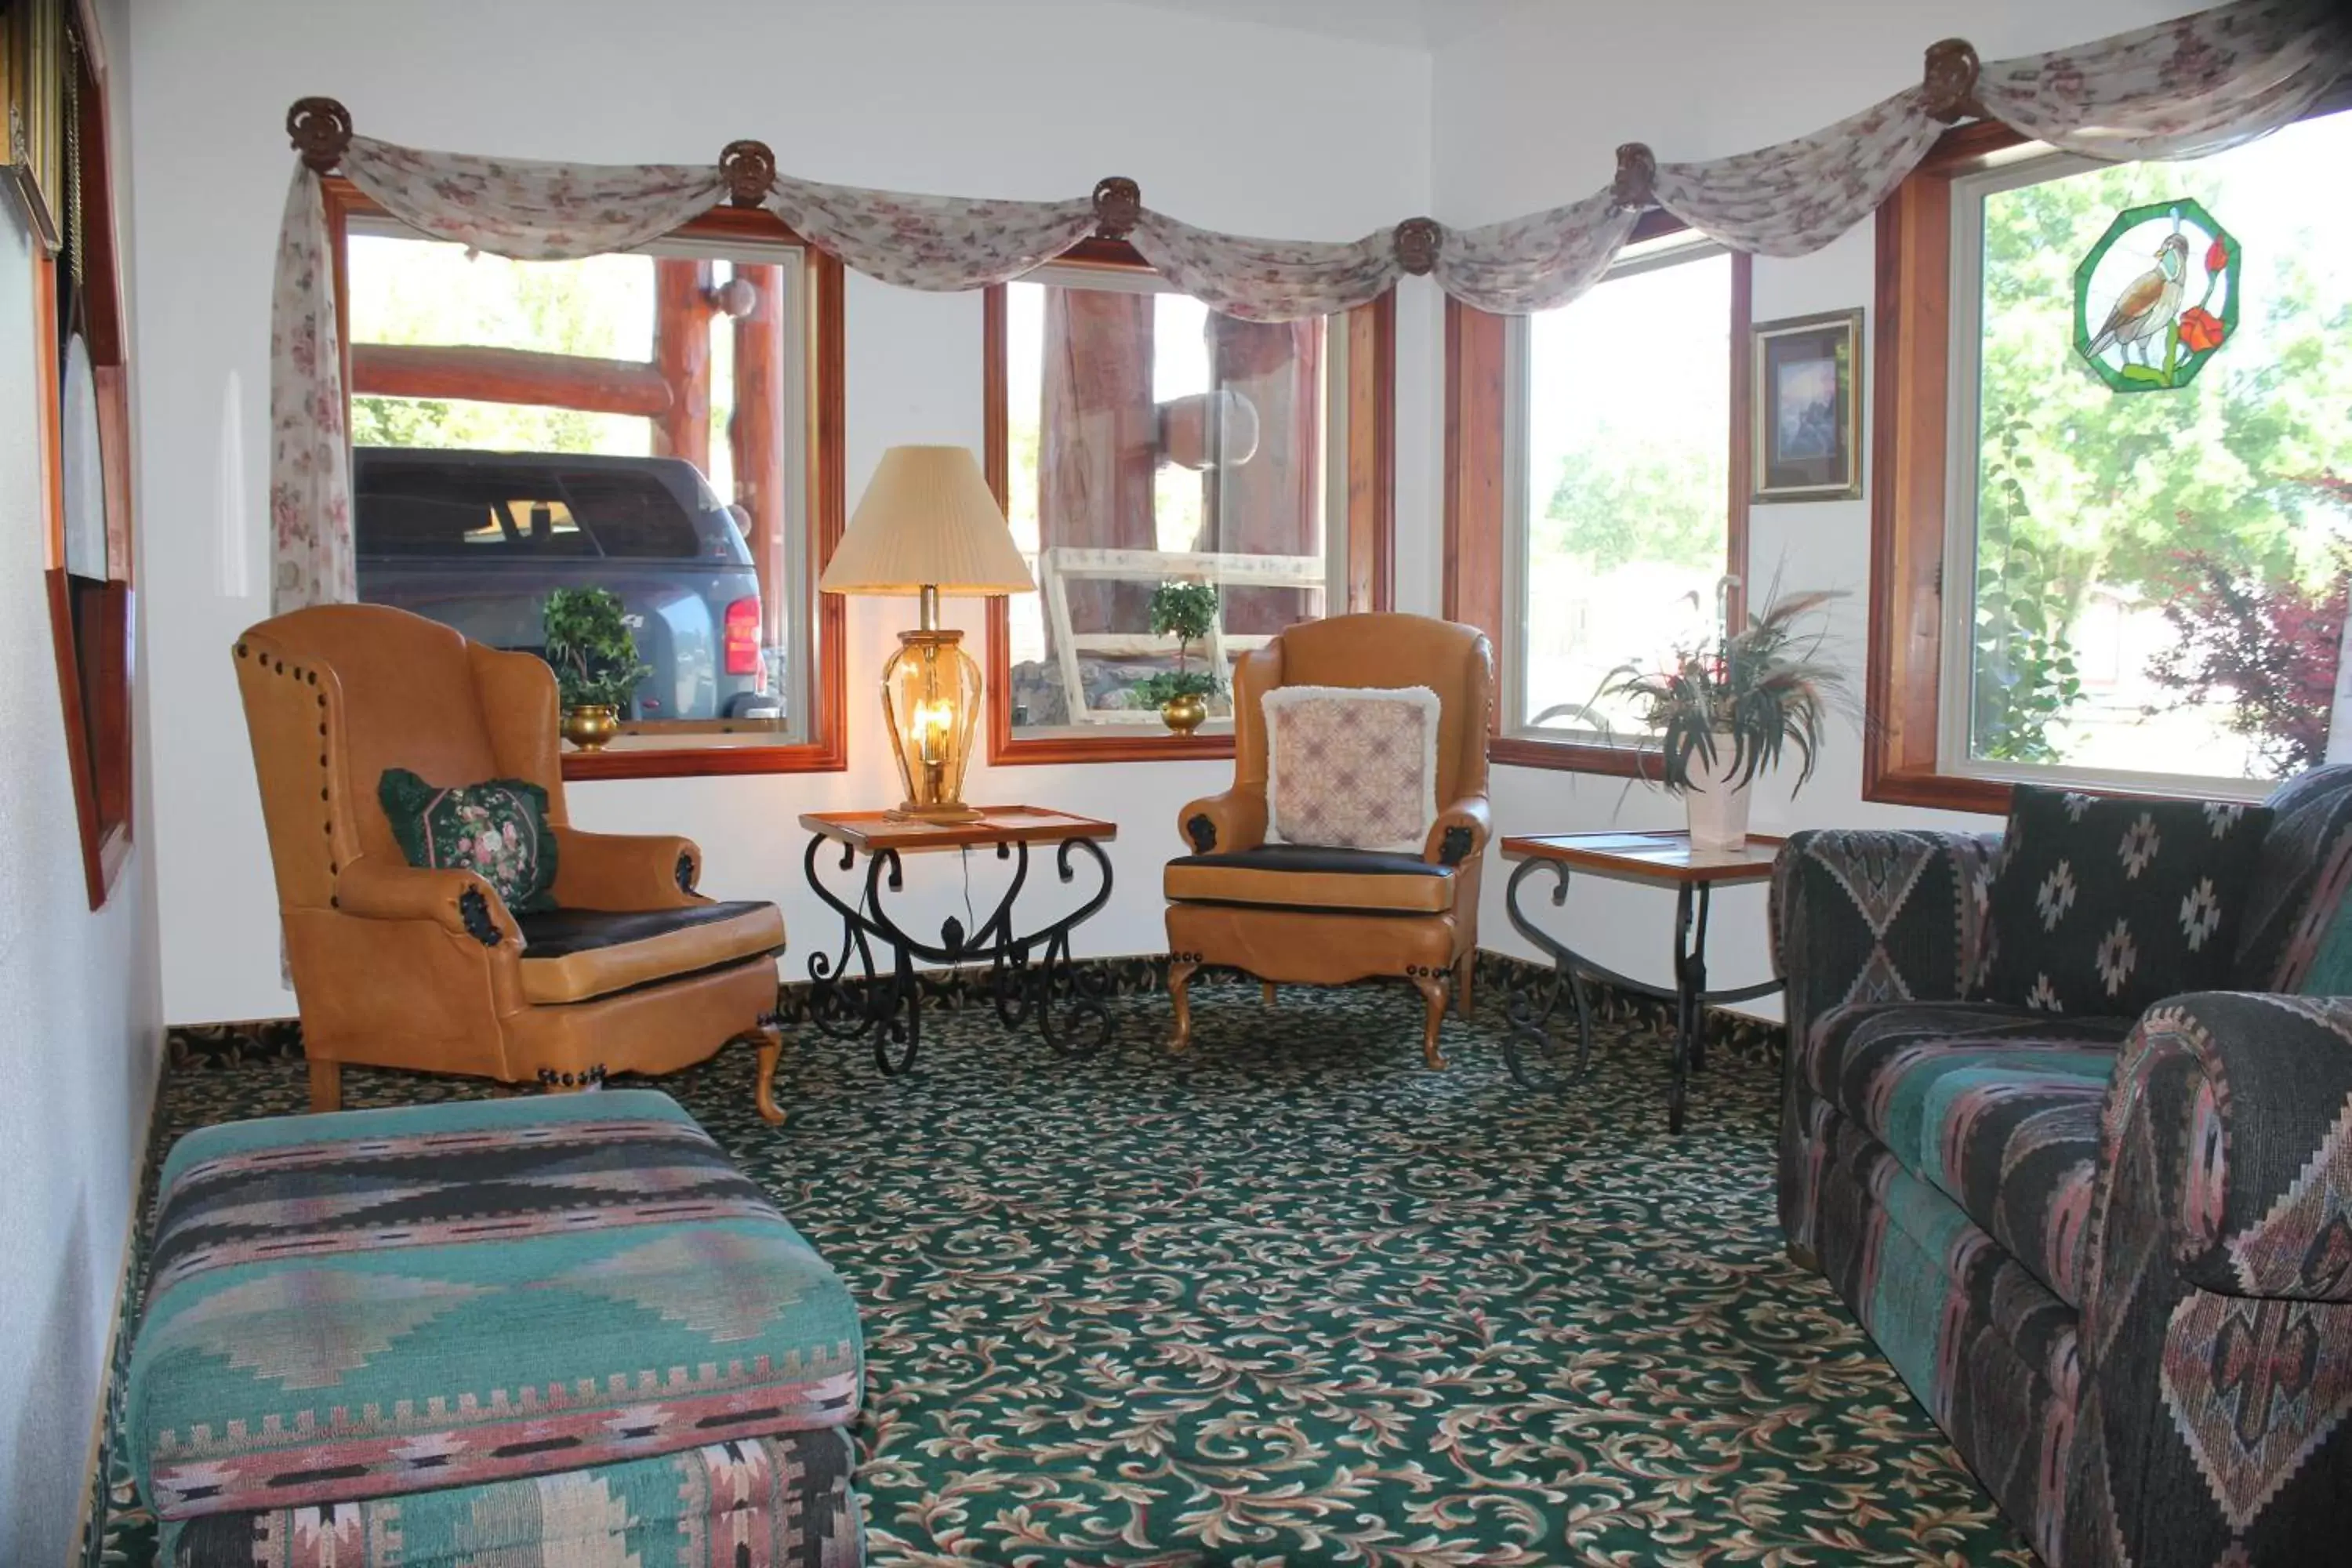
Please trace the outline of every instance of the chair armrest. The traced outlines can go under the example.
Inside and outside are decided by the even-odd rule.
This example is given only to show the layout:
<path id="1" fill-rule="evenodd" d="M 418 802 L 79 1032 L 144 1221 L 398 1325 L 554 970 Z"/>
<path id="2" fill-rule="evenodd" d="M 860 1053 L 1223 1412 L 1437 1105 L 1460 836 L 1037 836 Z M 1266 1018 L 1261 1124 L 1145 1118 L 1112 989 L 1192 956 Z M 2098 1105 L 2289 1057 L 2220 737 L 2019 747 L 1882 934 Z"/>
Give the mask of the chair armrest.
<path id="1" fill-rule="evenodd" d="M 1223 793 L 1196 800 L 1184 806 L 1177 818 L 1180 836 L 1192 854 L 1231 853 L 1259 847 L 1264 841 L 1268 812 L 1262 786 L 1236 786 Z"/>
<path id="2" fill-rule="evenodd" d="M 2344 1192 L 2352 1186 L 2352 997 L 2214 992 L 2173 996 L 2147 1011 L 2121 1051 L 2102 1116 L 2102 1163 L 2092 1218 L 2092 1277 L 2116 1294 L 2133 1292 L 2147 1263 L 2163 1258 L 2189 1287 L 2231 1296 L 2352 1303 L 2352 1238 L 2342 1234 Z"/>
<path id="3" fill-rule="evenodd" d="M 1874 1000 L 1954 1001 L 1967 999 L 1981 985 L 1990 881 L 2000 834 L 1830 829 L 1795 832 L 1778 854 L 1770 887 L 1769 917 L 1775 964 L 1788 986 L 1789 1060 L 1796 1060 L 1813 1021 L 1846 1002 Z"/>
<path id="4" fill-rule="evenodd" d="M 468 938 L 491 948 L 508 942 L 521 946 L 520 928 L 495 889 L 474 871 L 456 868 L 417 868 L 364 855 L 341 868 L 335 882 L 334 906 L 339 912 L 365 919 L 433 921 L 451 934 Z"/>
<path id="5" fill-rule="evenodd" d="M 564 826 L 553 828 L 557 849 L 557 875 L 552 892 L 557 903 L 563 908 L 632 911 L 691 907 L 707 901 L 694 892 L 702 864 L 698 847 L 690 839 L 672 835 L 607 835 Z"/>
<path id="6" fill-rule="evenodd" d="M 1476 861 L 1482 856 L 1492 831 L 1490 808 L 1486 797 L 1478 795 L 1457 801 L 1443 811 L 1433 822 L 1424 842 L 1423 858 L 1426 862 L 1452 867 Z"/>

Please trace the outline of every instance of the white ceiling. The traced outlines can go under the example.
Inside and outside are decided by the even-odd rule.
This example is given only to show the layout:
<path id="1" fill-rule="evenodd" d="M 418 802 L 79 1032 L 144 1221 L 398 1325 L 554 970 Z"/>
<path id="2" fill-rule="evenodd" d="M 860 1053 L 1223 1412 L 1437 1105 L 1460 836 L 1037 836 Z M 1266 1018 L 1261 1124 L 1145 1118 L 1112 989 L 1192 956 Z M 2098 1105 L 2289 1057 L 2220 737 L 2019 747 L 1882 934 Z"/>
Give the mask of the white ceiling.
<path id="1" fill-rule="evenodd" d="M 1433 50 L 1479 29 L 1532 0 L 1136 0 L 1153 8 L 1187 13 L 1212 22 L 1242 21 L 1389 46 Z"/>

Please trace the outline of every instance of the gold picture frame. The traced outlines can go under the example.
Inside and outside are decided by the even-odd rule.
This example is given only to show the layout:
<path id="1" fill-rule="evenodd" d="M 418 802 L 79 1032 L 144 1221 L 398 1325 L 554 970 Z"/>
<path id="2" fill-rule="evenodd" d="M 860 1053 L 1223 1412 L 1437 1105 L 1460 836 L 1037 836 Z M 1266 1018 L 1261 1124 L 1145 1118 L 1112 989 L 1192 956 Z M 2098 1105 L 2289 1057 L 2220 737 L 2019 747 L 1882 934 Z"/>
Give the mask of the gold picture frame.
<path id="1" fill-rule="evenodd" d="M 1853 500 L 1862 497 L 1862 309 L 1756 322 L 1751 329 L 1751 501 L 1760 503 Z"/>
<path id="2" fill-rule="evenodd" d="M 65 237 L 72 64 L 68 18 L 68 0 L 11 0 L 0 18 L 0 83 L 5 83 L 6 100 L 6 184 L 15 192 L 29 225 L 51 255 L 61 249 Z"/>

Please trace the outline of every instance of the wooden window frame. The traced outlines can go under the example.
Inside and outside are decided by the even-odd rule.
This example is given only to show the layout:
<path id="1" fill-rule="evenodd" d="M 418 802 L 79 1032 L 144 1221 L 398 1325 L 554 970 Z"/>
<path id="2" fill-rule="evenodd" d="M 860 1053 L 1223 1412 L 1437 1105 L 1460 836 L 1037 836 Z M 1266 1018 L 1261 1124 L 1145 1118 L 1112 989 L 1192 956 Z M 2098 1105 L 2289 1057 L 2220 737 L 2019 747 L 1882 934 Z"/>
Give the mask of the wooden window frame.
<path id="1" fill-rule="evenodd" d="M 1346 609 L 1349 614 L 1393 606 L 1395 409 L 1395 297 L 1392 289 L 1338 318 L 1348 334 L 1345 438 L 1347 443 Z M 988 600 L 985 663 L 989 763 L 994 765 L 1232 759 L 1235 749 L 1231 732 L 1188 737 L 1159 732 L 1016 736 L 1012 721 L 1009 604 L 1002 595 Z M 985 476 L 1001 506 L 1010 504 L 1009 351 L 1006 289 L 1002 284 L 986 289 L 983 303 L 983 436 Z M 1058 258 L 1059 263 L 1157 275 L 1133 247 L 1123 241 L 1089 239 Z"/>
<path id="2" fill-rule="evenodd" d="M 114 209 L 106 71 L 94 19 L 87 7 L 75 7 L 80 39 L 77 136 L 81 157 L 82 303 L 97 394 L 102 486 L 108 519 L 107 576 L 103 583 L 68 573 L 64 508 L 58 259 L 37 238 L 31 247 L 40 511 L 44 525 L 44 576 L 89 908 L 101 910 L 132 854 L 134 832 L 133 732 L 136 620 L 127 382 L 128 353 Z"/>
<path id="3" fill-rule="evenodd" d="M 1449 298 L 1446 304 L 1444 521 L 1444 576 L 1442 612 L 1447 618 L 1479 626 L 1493 641 L 1500 661 L 1512 658 L 1517 629 L 1507 625 L 1505 551 L 1508 539 L 1506 431 L 1508 397 L 1506 343 L 1508 318 L 1483 311 Z M 1726 527 L 1726 572 L 1736 579 L 1727 609 L 1736 622 L 1745 613 L 1751 454 L 1752 257 L 1731 250 L 1730 422 Z M 1617 745 L 1506 733 L 1502 702 L 1490 712 L 1490 763 L 1628 778 L 1650 776 L 1643 759 L 1656 756 L 1655 745 Z M 1654 209 L 1637 221 L 1629 244 L 1686 232 L 1687 225 Z"/>
<path id="4" fill-rule="evenodd" d="M 663 237 L 790 245 L 803 248 L 810 295 L 811 395 L 808 400 L 806 581 L 818 582 L 845 527 L 844 268 L 837 258 L 806 241 L 766 210 L 718 206 Z M 839 595 L 814 593 L 816 623 L 812 642 L 817 666 L 810 688 L 814 703 L 808 740 L 774 745 L 674 746 L 564 752 L 561 763 L 565 781 L 839 772 L 847 767 L 845 609 Z M 332 251 L 347 431 L 352 383 L 348 289 L 348 242 L 351 219 L 392 216 L 342 176 L 325 176 L 321 182 Z"/>
<path id="5" fill-rule="evenodd" d="M 1866 801 L 1999 815 L 2009 811 L 2011 785 L 2004 781 L 1940 773 L 1938 752 L 1948 491 L 1951 289 L 1949 250 L 1952 184 L 2031 139 L 2003 123 L 1984 121 L 1946 132 L 1916 170 L 1879 208 L 1876 219 L 1870 571 L 1862 795 Z"/>

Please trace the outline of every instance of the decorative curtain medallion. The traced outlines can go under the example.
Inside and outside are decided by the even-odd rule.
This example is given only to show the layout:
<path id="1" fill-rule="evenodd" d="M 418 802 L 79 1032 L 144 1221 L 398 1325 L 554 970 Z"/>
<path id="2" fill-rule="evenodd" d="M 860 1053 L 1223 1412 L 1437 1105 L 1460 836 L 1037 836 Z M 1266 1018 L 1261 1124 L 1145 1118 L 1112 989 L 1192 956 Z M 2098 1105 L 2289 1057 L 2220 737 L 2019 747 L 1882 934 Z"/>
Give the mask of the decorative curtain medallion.
<path id="1" fill-rule="evenodd" d="M 2074 278 L 2074 349 L 2108 386 L 2119 394 L 2176 389 L 2186 385 L 2233 334 L 2239 322 L 2241 254 L 2239 243 L 2192 198 L 2132 207 L 2120 213 L 2078 266 Z"/>

